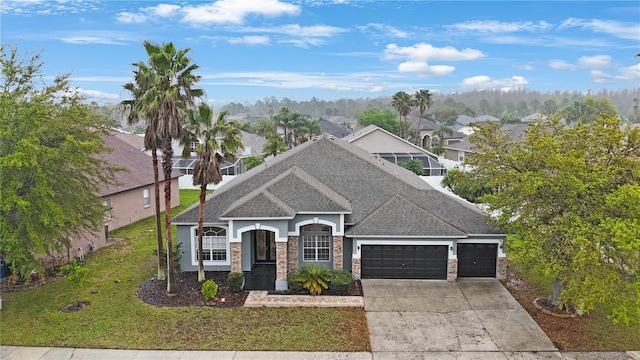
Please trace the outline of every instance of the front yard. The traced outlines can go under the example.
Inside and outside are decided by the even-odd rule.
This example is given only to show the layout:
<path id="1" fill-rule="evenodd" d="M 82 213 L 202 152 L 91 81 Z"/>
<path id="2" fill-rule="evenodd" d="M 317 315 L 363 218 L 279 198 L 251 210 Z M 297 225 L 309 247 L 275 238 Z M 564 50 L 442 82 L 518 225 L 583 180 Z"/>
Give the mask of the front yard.
<path id="1" fill-rule="evenodd" d="M 136 291 L 143 282 L 153 276 L 155 269 L 155 220 L 149 218 L 112 233 L 112 237 L 121 238 L 118 242 L 86 256 L 89 272 L 85 285 L 78 290 L 73 283 L 64 279 L 30 290 L 2 294 L 3 303 L 0 312 L 0 344 L 5 345 L 139 349 L 241 350 L 298 351 L 370 351 L 369 335 L 364 310 L 360 308 L 240 308 L 225 309 L 206 307 L 157 307 L 146 304 L 137 297 Z M 197 200 L 198 192 L 181 190 L 181 207 L 172 210 L 172 214 L 176 214 Z M 91 302 L 89 306 L 77 312 L 70 313 L 60 312 L 61 308 L 78 300 Z"/>

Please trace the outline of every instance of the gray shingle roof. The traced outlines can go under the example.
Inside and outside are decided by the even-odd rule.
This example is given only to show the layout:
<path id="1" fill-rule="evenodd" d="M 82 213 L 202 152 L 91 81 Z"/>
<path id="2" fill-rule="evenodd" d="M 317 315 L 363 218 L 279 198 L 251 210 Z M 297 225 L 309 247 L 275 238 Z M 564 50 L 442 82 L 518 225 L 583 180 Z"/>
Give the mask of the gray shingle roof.
<path id="1" fill-rule="evenodd" d="M 367 217 L 347 231 L 345 235 L 350 236 L 362 236 L 383 234 L 390 228 L 394 229 L 395 236 L 454 236 L 459 237 L 467 235 L 462 231 L 442 220 L 433 214 L 400 195 L 394 195 L 391 199 L 375 210 Z"/>
<path id="2" fill-rule="evenodd" d="M 265 192 L 277 198 L 295 211 L 309 211 L 325 209 L 344 211 L 351 210 L 345 216 L 345 226 L 358 224 L 398 194 L 411 201 L 417 207 L 434 215 L 454 228 L 468 234 L 482 234 L 499 233 L 483 221 L 482 215 L 478 209 L 440 193 L 410 171 L 374 156 L 353 145 L 325 134 L 284 153 L 270 161 L 239 176 L 231 182 L 208 196 L 205 207 L 205 223 L 221 223 L 220 217 L 265 215 L 263 217 L 274 217 L 272 210 L 252 204 L 253 200 L 267 201 L 258 197 L 256 193 Z M 174 218 L 174 222 L 180 224 L 196 224 L 198 217 L 198 205 L 196 204 Z M 384 228 L 376 228 L 377 235 L 393 236 L 404 231 L 397 223 Z M 388 216 L 398 218 L 394 207 L 389 206 Z M 284 206 L 279 206 L 281 214 L 290 215 Z M 406 205 L 398 210 L 406 211 Z"/>

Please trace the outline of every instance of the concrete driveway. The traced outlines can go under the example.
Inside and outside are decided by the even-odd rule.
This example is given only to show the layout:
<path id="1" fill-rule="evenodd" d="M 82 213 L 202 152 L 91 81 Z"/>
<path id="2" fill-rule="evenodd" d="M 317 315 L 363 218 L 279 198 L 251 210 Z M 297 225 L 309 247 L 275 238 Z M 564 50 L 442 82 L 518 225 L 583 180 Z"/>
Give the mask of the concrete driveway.
<path id="1" fill-rule="evenodd" d="M 556 348 L 535 322 L 503 286 L 500 282 L 494 279 L 465 279 L 455 282 L 420 280 L 362 280 L 365 307 L 371 338 L 371 344 L 374 354 L 388 352 L 388 358 L 405 358 L 411 353 L 421 353 L 409 357 L 425 359 L 438 358 L 488 358 L 505 359 L 503 352 L 557 352 Z M 547 353 L 550 359 L 556 354 Z"/>

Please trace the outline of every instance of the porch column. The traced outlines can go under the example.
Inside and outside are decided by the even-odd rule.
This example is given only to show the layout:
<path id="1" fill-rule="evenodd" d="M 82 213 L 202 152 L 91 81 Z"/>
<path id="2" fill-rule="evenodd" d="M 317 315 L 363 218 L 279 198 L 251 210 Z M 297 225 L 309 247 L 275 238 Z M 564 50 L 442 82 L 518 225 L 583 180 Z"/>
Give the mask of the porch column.
<path id="1" fill-rule="evenodd" d="M 231 272 L 242 272 L 242 243 L 240 242 L 232 242 L 230 243 L 231 257 Z"/>
<path id="2" fill-rule="evenodd" d="M 343 237 L 341 236 L 333 236 L 333 269 L 336 270 L 342 270 L 343 268 Z"/>
<path id="3" fill-rule="evenodd" d="M 288 267 L 289 271 L 294 271 L 298 270 L 299 266 L 299 236 L 289 236 L 287 246 L 288 244 Z"/>
<path id="4" fill-rule="evenodd" d="M 447 273 L 447 281 L 453 282 L 457 280 L 458 261 L 457 257 L 455 258 L 449 258 L 448 260 Z"/>
<path id="5" fill-rule="evenodd" d="M 288 288 L 286 279 L 287 277 L 288 253 L 287 252 L 287 241 L 280 241 L 276 240 L 276 273 L 275 290 L 287 290 Z"/>
<path id="6" fill-rule="evenodd" d="M 355 280 L 360 280 L 361 278 L 361 260 L 360 258 L 352 257 L 352 278 Z"/>
<path id="7" fill-rule="evenodd" d="M 500 280 L 506 280 L 507 276 L 507 257 L 505 256 L 499 256 L 497 260 L 497 279 Z"/>

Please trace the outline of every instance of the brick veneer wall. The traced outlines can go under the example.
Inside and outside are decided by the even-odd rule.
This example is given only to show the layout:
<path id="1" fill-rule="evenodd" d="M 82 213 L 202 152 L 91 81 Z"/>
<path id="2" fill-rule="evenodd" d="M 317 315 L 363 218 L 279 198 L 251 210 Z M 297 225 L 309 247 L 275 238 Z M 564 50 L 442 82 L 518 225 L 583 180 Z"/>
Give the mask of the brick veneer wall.
<path id="1" fill-rule="evenodd" d="M 362 279 L 361 278 L 361 259 L 357 258 L 352 258 L 352 275 L 353 279 L 358 280 Z"/>
<path id="2" fill-rule="evenodd" d="M 287 250 L 287 242 L 276 242 L 276 280 L 286 280 L 287 274 L 288 257 Z"/>
<path id="3" fill-rule="evenodd" d="M 497 269 L 497 278 L 500 280 L 504 280 L 506 279 L 507 271 L 507 258 L 505 257 L 500 257 L 498 258 Z"/>
<path id="4" fill-rule="evenodd" d="M 231 250 L 231 272 L 242 272 L 242 247 L 240 242 L 233 242 L 230 244 Z"/>
<path id="5" fill-rule="evenodd" d="M 447 281 L 456 281 L 457 277 L 458 260 L 456 259 L 448 259 L 447 270 Z"/>
<path id="6" fill-rule="evenodd" d="M 299 267 L 299 236 L 289 236 L 287 246 L 288 244 L 288 268 L 289 272 L 297 271 Z"/>
<path id="7" fill-rule="evenodd" d="M 333 236 L 333 269 L 336 270 L 342 270 L 343 268 L 343 237 L 341 236 Z"/>

